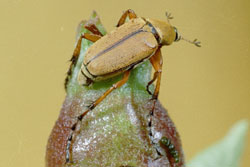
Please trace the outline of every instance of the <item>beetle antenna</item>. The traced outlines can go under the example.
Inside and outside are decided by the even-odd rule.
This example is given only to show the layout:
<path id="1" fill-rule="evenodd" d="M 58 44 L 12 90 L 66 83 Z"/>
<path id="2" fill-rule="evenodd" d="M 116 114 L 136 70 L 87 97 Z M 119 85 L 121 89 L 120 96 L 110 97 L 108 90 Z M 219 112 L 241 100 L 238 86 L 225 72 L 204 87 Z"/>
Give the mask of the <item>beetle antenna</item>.
<path id="1" fill-rule="evenodd" d="M 195 39 L 192 41 L 188 39 L 184 38 L 181 36 L 180 36 L 178 40 L 183 40 L 192 44 L 193 44 L 198 47 L 201 47 L 201 42 L 196 39 Z"/>
<path id="2" fill-rule="evenodd" d="M 168 20 L 169 22 L 169 20 L 174 18 L 175 17 L 171 16 L 171 13 L 166 12 L 165 14 Z"/>

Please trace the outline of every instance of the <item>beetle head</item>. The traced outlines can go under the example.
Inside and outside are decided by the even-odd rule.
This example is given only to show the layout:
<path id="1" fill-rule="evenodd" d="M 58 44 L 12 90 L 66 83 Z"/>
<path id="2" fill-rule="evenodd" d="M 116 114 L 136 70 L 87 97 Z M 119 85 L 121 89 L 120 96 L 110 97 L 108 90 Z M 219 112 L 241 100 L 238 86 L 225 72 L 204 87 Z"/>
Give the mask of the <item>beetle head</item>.
<path id="1" fill-rule="evenodd" d="M 149 22 L 153 25 L 157 32 L 159 36 L 160 40 L 161 41 L 159 41 L 161 45 L 168 45 L 172 44 L 173 40 L 174 42 L 176 38 L 176 34 L 175 27 L 174 27 L 167 21 L 163 21 L 152 19 L 148 19 Z"/>
<path id="2" fill-rule="evenodd" d="M 159 43 L 162 45 L 169 45 L 173 43 L 178 41 L 183 40 L 192 44 L 193 44 L 198 47 L 201 47 L 200 42 L 196 39 L 195 39 L 192 41 L 182 37 L 178 32 L 176 27 L 172 26 L 169 22 L 170 19 L 174 19 L 173 18 L 170 13 L 166 13 L 167 19 L 167 21 L 161 21 L 153 19 L 147 19 L 147 21 L 148 21 L 153 25 L 156 30 L 158 35 L 159 35 Z"/>
<path id="3" fill-rule="evenodd" d="M 181 37 L 178 33 L 178 31 L 176 27 L 174 27 L 174 30 L 176 34 L 174 42 L 175 41 L 176 42 L 182 39 L 181 38 Z"/>

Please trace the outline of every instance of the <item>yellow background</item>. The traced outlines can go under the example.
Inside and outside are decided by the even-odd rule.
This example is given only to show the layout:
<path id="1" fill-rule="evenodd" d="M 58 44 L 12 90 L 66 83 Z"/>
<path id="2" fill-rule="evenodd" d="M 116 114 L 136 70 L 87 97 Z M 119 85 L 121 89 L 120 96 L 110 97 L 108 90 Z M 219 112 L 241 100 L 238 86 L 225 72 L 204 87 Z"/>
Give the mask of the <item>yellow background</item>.
<path id="1" fill-rule="evenodd" d="M 167 108 L 181 135 L 183 145 L 187 160 L 194 156 L 197 152 L 208 146 L 223 136 L 233 123 L 243 118 L 250 119 L 250 21 L 250 2 L 246 0 L 191 0 L 187 1 L 167 0 L 126 0 L 122 1 L 114 0 L 76 0 L 72 1 L 58 0 L 0 0 L 0 75 L 1 79 L 0 86 L 0 124 L 1 137 L 0 142 L 0 167 L 43 167 L 47 140 L 51 130 L 56 120 L 65 97 L 63 82 L 69 63 L 74 47 L 76 27 L 81 20 L 89 17 L 91 12 L 94 8 L 99 14 L 104 25 L 108 31 L 113 29 L 124 10 L 131 8 L 140 16 L 165 20 L 165 10 L 170 11 L 175 18 L 170 22 L 176 26 L 183 36 L 190 39 L 198 38 L 202 43 L 202 48 L 197 48 L 183 41 L 163 48 L 164 62 L 163 76 L 160 97 L 162 104 Z M 243 158 L 243 167 L 250 166 L 250 146 L 248 137 L 248 145 Z"/>

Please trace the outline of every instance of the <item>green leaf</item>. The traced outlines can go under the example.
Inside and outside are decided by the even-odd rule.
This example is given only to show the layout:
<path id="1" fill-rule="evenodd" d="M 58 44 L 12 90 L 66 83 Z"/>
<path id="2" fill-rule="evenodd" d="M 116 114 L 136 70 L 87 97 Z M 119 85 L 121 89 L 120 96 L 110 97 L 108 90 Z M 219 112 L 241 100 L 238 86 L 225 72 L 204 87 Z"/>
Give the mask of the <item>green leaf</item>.
<path id="1" fill-rule="evenodd" d="M 241 120 L 233 126 L 227 135 L 221 140 L 200 153 L 188 163 L 188 166 L 193 167 L 239 167 L 240 163 L 240 158 L 243 151 L 247 132 L 248 132 L 248 121 L 246 120 Z"/>

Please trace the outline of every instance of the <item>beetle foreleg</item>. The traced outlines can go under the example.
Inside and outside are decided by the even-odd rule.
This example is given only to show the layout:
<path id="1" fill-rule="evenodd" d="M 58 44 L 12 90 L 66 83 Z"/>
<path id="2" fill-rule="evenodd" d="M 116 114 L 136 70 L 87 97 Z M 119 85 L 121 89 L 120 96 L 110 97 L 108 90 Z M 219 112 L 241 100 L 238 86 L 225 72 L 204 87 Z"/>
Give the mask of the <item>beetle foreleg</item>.
<path id="1" fill-rule="evenodd" d="M 137 18 L 137 16 L 133 10 L 129 9 L 125 11 L 121 17 L 117 25 L 117 27 L 118 27 L 124 24 L 126 20 L 127 16 L 129 16 L 129 19 Z"/>
<path id="2" fill-rule="evenodd" d="M 152 99 L 157 99 L 159 94 L 160 86 L 161 79 L 162 67 L 163 62 L 162 59 L 162 55 L 160 49 L 160 48 L 156 51 L 155 55 L 153 55 L 150 59 L 150 61 L 152 65 L 155 70 L 154 77 L 148 84 L 147 88 L 157 79 L 156 87 L 154 92 L 153 95 Z"/>
<path id="3" fill-rule="evenodd" d="M 105 99 L 105 97 L 111 93 L 114 90 L 120 87 L 126 83 L 128 81 L 130 73 L 131 70 L 129 70 L 125 72 L 123 78 L 121 80 L 114 84 L 100 97 L 92 104 L 89 106 L 87 110 L 77 117 L 77 121 L 76 122 L 71 128 L 72 131 L 71 131 L 70 135 L 67 140 L 66 151 L 66 164 L 70 163 L 72 159 L 72 146 L 73 136 L 77 126 L 82 120 L 85 115 L 90 111 L 94 109 L 101 101 Z"/>
<path id="4" fill-rule="evenodd" d="M 154 76 L 152 80 L 148 83 L 147 87 L 147 91 L 151 94 L 151 92 L 149 90 L 149 86 L 157 79 L 156 87 L 152 96 L 153 103 L 152 106 L 153 106 L 151 112 L 149 114 L 149 120 L 148 124 L 150 131 L 149 129 L 149 134 L 152 138 L 154 136 L 152 128 L 154 112 L 157 100 L 159 93 L 161 77 L 162 67 L 162 57 L 160 47 L 159 47 L 155 53 L 150 59 L 150 61 L 152 65 L 155 70 Z"/>
<path id="5" fill-rule="evenodd" d="M 156 87 L 152 96 L 153 104 L 153 105 L 150 115 L 149 125 L 151 128 L 152 122 L 152 117 L 154 114 L 155 107 L 156 103 L 159 93 L 161 77 L 162 67 L 162 62 L 163 64 L 162 58 L 161 51 L 159 47 L 158 49 L 154 55 L 150 58 L 150 61 L 152 65 L 155 70 L 154 77 L 148 84 L 148 86 L 151 84 L 157 79 Z M 150 130 L 150 135 L 152 135 L 152 130 Z"/>

